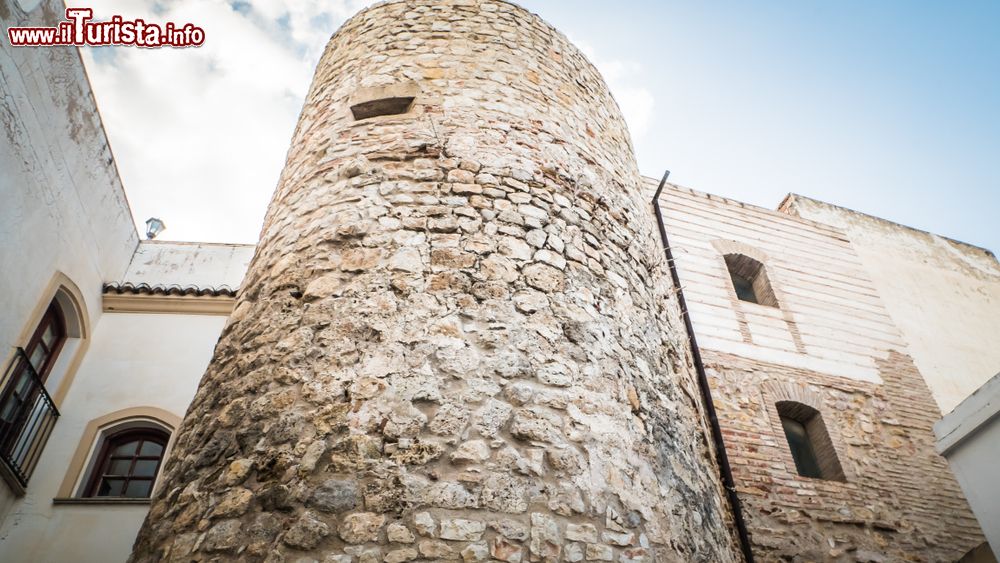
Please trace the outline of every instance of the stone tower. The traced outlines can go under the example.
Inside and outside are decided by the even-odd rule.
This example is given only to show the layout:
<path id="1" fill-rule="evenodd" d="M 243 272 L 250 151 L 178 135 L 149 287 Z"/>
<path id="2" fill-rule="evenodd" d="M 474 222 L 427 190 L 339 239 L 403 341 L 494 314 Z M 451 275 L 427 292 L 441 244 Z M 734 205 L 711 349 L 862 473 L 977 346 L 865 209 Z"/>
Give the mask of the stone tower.
<path id="1" fill-rule="evenodd" d="M 599 73 L 566 38 L 535 16 L 509 3 L 487 0 L 382 2 L 350 19 L 331 39 L 316 72 L 238 304 L 183 424 L 131 559 L 138 561 L 400 562 L 405 561 L 736 561 L 740 558 L 709 446 L 682 324 L 622 116 Z"/>

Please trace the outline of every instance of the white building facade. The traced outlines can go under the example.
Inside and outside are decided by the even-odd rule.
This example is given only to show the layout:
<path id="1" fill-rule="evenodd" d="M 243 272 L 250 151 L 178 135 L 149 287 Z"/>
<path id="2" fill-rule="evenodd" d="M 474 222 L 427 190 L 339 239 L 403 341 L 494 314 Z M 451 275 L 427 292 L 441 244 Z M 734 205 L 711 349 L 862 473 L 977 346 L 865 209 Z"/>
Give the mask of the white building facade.
<path id="1" fill-rule="evenodd" d="M 0 536 L 0 561 L 103 562 L 125 560 L 145 513 L 156 472 L 207 365 L 253 251 L 253 246 L 140 241 L 79 54 L 71 48 L 14 49 L 0 40 L 0 200 L 0 370 Z M 1 12 L 3 27 L 35 23 L 63 5 L 50 1 L 26 14 L 17 3 L 7 2 Z M 114 456 L 133 447 L 132 455 Z"/>

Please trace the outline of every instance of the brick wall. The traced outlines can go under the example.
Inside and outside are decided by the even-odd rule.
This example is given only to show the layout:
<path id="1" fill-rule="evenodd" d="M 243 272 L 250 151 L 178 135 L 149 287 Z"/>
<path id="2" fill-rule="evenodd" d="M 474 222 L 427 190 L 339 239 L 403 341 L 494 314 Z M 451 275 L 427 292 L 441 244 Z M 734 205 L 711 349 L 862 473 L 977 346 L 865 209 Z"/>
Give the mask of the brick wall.
<path id="1" fill-rule="evenodd" d="M 896 353 L 879 363 L 882 385 L 828 376 L 816 372 L 746 359 L 731 354 L 703 351 L 715 402 L 739 495 L 744 505 L 755 553 L 763 560 L 954 561 L 984 539 L 946 462 L 934 452 L 932 425 L 937 420 L 936 408 L 924 383 L 909 357 Z M 846 482 L 812 479 L 798 476 L 774 403 L 787 399 L 812 406 L 821 412 L 846 477 Z"/>
<path id="2" fill-rule="evenodd" d="M 673 186 L 664 192 L 665 221 L 709 378 L 725 442 L 757 558 L 763 561 L 954 561 L 984 540 L 946 461 L 935 452 L 932 425 L 940 416 L 934 399 L 847 235 L 831 226 Z M 820 412 L 843 471 L 844 482 L 799 477 L 775 406 L 780 400 L 805 404 Z M 727 253 L 741 253 L 763 263 L 779 305 L 775 308 L 738 300 L 723 259 Z"/>

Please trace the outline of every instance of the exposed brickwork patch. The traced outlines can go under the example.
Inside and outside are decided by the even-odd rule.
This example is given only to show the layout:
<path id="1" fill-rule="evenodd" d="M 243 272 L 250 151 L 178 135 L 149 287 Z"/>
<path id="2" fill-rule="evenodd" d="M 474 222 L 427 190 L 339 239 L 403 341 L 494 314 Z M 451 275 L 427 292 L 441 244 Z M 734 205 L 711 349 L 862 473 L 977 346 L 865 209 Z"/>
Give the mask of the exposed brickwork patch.
<path id="1" fill-rule="evenodd" d="M 755 550 L 762 560 L 954 561 L 984 539 L 945 460 L 935 453 L 932 426 L 938 416 L 930 394 L 909 356 L 895 352 L 878 366 L 885 385 L 854 381 L 703 349 L 717 410 Z M 799 477 L 790 453 L 775 404 L 792 401 L 820 411 L 847 482 Z"/>

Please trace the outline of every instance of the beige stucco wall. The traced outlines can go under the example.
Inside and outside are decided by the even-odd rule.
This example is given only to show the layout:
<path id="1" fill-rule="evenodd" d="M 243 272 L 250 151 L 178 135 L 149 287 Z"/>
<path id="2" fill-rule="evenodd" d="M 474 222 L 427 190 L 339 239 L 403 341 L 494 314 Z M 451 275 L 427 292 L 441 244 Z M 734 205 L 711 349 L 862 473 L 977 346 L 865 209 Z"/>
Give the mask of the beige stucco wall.
<path id="1" fill-rule="evenodd" d="M 837 227 L 846 234 L 890 315 L 908 343 L 909 351 L 931 390 L 942 412 L 947 413 L 1000 370 L 1000 266 L 994 256 L 986 250 L 850 210 L 800 196 L 794 195 L 785 200 L 782 211 Z"/>
<path id="2" fill-rule="evenodd" d="M 24 496 L 19 498 L 0 480 L 0 561 L 124 561 L 146 510 L 146 506 L 54 506 L 52 502 L 89 421 L 115 411 L 138 406 L 158 407 L 182 417 L 226 319 L 221 316 L 154 314 L 105 314 L 102 310 L 102 284 L 111 280 L 138 283 L 238 287 L 254 247 L 248 246 L 140 241 L 79 53 L 73 48 L 14 49 L 0 40 L 0 202 L 0 360 L 5 368 L 13 348 L 23 345 L 58 286 L 70 287 L 84 317 L 85 333 L 69 340 L 46 384 L 62 412 Z M 63 18 L 64 4 L 58 0 L 22 3 L 0 0 L 0 29 L 15 25 L 48 25 Z"/>
<path id="3" fill-rule="evenodd" d="M 15 502 L 13 509 L 0 530 L 0 562 L 64 562 L 70 552 L 74 562 L 107 563 L 126 560 L 136 533 L 148 506 L 68 506 L 52 504 L 88 422 L 109 413 L 134 406 L 158 407 L 181 417 L 189 404 L 226 319 L 220 316 L 157 314 L 104 314 L 95 330 L 92 343 L 61 409 L 62 413 L 29 486 L 27 495 Z"/>
<path id="4" fill-rule="evenodd" d="M 54 505 L 53 498 L 67 495 L 61 489 L 89 422 L 118 411 L 140 407 L 165 410 L 179 421 L 189 404 L 226 320 L 226 316 L 210 315 L 104 313 L 99 299 L 93 306 L 89 346 L 59 408 L 61 414 L 23 498 L 13 498 L 6 489 L 6 516 L 0 524 L 0 562 L 62 562 L 71 552 L 73 561 L 102 563 L 126 560 L 134 537 L 147 511 L 148 505 Z M 238 289 L 254 246 L 142 241 L 127 269 L 104 281 L 126 281 L 137 284 L 216 287 L 223 285 Z M 87 288 L 99 294 L 102 280 L 87 280 Z M 89 440 L 85 448 L 91 448 L 95 440 Z M 78 478 L 71 490 L 78 490 Z"/>

